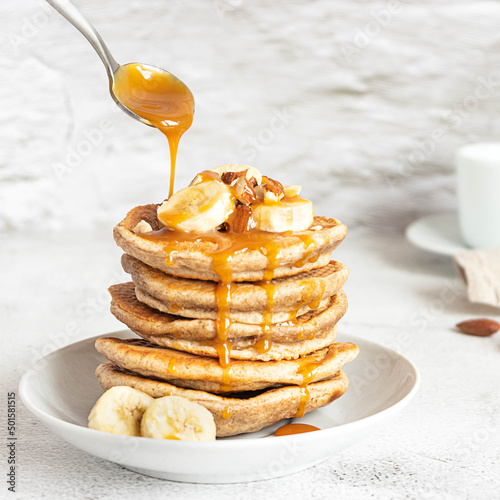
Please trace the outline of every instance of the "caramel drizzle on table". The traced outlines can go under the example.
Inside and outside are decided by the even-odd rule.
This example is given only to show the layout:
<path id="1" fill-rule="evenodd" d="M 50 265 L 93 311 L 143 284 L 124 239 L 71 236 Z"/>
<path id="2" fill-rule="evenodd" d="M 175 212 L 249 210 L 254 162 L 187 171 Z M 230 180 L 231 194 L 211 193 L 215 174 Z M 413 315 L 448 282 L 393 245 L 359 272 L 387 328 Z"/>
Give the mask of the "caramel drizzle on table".
<path id="1" fill-rule="evenodd" d="M 253 229 L 245 233 L 221 232 L 214 230 L 203 233 L 180 232 L 169 228 L 164 228 L 157 231 L 139 235 L 143 238 L 164 243 L 165 261 L 167 265 L 173 265 L 178 249 L 178 244 L 184 242 L 211 242 L 217 247 L 206 254 L 212 258 L 213 268 L 220 280 L 217 284 L 215 293 L 217 312 L 215 323 L 217 336 L 211 344 L 216 349 L 222 370 L 221 391 L 231 392 L 231 347 L 230 331 L 233 321 L 231 317 L 231 295 L 233 283 L 232 274 L 232 262 L 235 255 L 255 250 L 266 256 L 268 261 L 264 273 L 264 280 L 254 283 L 264 288 L 266 295 L 266 307 L 263 313 L 262 336 L 252 347 L 260 353 L 268 352 L 272 346 L 271 338 L 273 313 L 276 297 L 277 286 L 273 281 L 275 269 L 279 267 L 281 260 L 281 247 L 276 241 L 276 234 Z M 324 294 L 326 284 L 320 279 L 314 286 L 301 284 L 305 290 L 302 299 L 290 317 L 292 324 L 300 324 L 297 318 L 298 311 L 306 304 L 312 309 L 317 308 Z M 297 416 L 302 416 L 309 397 L 308 384 L 314 376 L 315 369 L 322 363 L 299 359 L 297 373 L 302 375 L 303 381 L 300 386 L 302 397 Z M 307 249 L 306 256 L 312 256 L 316 245 L 313 239 L 299 234 Z M 302 257 L 303 265 L 307 260 Z"/>

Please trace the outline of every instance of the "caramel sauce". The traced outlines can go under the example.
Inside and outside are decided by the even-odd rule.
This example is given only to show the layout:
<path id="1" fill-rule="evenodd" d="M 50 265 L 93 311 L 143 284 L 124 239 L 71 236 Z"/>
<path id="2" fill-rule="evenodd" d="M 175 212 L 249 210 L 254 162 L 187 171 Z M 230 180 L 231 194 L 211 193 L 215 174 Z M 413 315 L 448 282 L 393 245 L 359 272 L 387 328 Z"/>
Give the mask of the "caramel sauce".
<path id="1" fill-rule="evenodd" d="M 173 375 L 175 373 L 176 369 L 176 363 L 175 359 L 170 359 L 168 364 L 167 369 L 168 373 Z"/>
<path id="2" fill-rule="evenodd" d="M 307 424 L 302 424 L 292 423 L 294 424 L 289 424 L 282 426 L 276 430 L 274 436 L 280 436 L 297 434 L 315 431 L 322 430 L 317 427 Z"/>
<path id="3" fill-rule="evenodd" d="M 183 307 L 173 303 L 169 303 L 168 306 L 169 311 L 173 314 L 177 314 L 179 312 L 184 308 L 181 308 Z"/>
<path id="4" fill-rule="evenodd" d="M 316 283 L 318 283 L 319 291 L 315 299 L 309 302 L 308 307 L 312 310 L 316 310 L 319 306 L 324 296 L 326 287 L 326 282 L 322 280 L 320 280 Z"/>
<path id="5" fill-rule="evenodd" d="M 300 326 L 300 322 L 297 316 L 299 312 L 302 307 L 309 304 L 313 296 L 315 290 L 315 286 L 313 283 L 305 281 L 307 282 L 301 282 L 302 293 L 301 300 L 295 307 L 290 318 L 291 324 L 299 327 L 298 340 L 303 340 L 304 336 L 304 328 Z"/>
<path id="6" fill-rule="evenodd" d="M 323 359 L 318 361 L 309 359 L 306 357 L 297 360 L 297 373 L 302 376 L 302 380 L 300 387 L 301 398 L 299 404 L 297 412 L 295 415 L 296 418 L 300 418 L 304 415 L 306 406 L 310 399 L 310 393 L 307 385 L 313 380 L 314 376 L 319 368 L 323 364 Z"/>
<path id="7" fill-rule="evenodd" d="M 225 406 L 224 410 L 223 408 L 222 417 L 224 419 L 228 419 L 230 418 L 232 414 L 232 410 L 230 406 Z"/>
<path id="8" fill-rule="evenodd" d="M 193 121 L 194 107 L 194 98 L 188 87 L 179 79 L 167 72 L 158 71 L 155 67 L 137 63 L 131 63 L 120 67 L 114 74 L 113 92 L 122 104 L 139 116 L 148 121 L 166 136 L 169 144 L 171 165 L 170 176 L 169 197 L 173 194 L 177 153 L 179 140 L 185 131 L 189 129 Z"/>
<path id="9" fill-rule="evenodd" d="M 280 248 L 278 244 L 275 243 L 270 245 L 266 246 L 266 255 L 268 259 L 268 264 L 264 274 L 264 281 L 257 284 L 263 287 L 266 293 L 266 307 L 263 313 L 263 320 L 261 325 L 262 331 L 262 338 L 254 344 L 254 349 L 261 353 L 265 353 L 269 351 L 272 345 L 270 338 L 271 334 L 272 326 L 273 311 L 276 301 L 276 285 L 272 283 L 275 269 L 280 265 Z"/>
<path id="10" fill-rule="evenodd" d="M 272 322 L 273 310 L 276 300 L 276 285 L 270 280 L 265 282 L 255 283 L 263 287 L 266 293 L 266 307 L 263 313 L 263 320 L 261 325 L 262 333 L 262 338 L 257 341 L 253 346 L 254 349 L 263 354 L 269 351 L 272 346 L 272 343 L 270 339 L 272 327 Z"/>
<path id="11" fill-rule="evenodd" d="M 310 399 L 310 392 L 308 388 L 308 384 L 305 384 L 300 386 L 300 390 L 301 398 L 295 417 L 298 418 L 302 417 L 304 415 L 306 406 Z"/>
<path id="12" fill-rule="evenodd" d="M 222 377 L 221 390 L 226 391 L 231 391 L 230 377 L 231 369 L 230 362 L 231 344 L 229 340 L 229 332 L 232 322 L 230 316 L 231 294 L 231 285 L 232 285 L 229 265 L 220 266 L 219 270 L 223 270 L 219 276 L 224 280 L 218 283 L 215 294 L 216 300 L 217 312 L 215 325 L 216 327 L 217 340 L 214 344 L 219 356 L 219 361 L 222 368 Z M 213 266 L 217 269 L 217 263 Z"/>
<path id="13" fill-rule="evenodd" d="M 317 243 L 314 238 L 310 235 L 304 234 L 298 234 L 297 236 L 301 239 L 304 244 L 305 249 L 305 253 L 303 257 L 296 262 L 295 261 L 294 267 L 302 267 L 307 261 L 314 262 L 319 258 L 319 254 L 313 256 L 313 253 L 316 249 Z"/>
<path id="14" fill-rule="evenodd" d="M 316 310 L 319 306 L 325 294 L 326 284 L 323 280 L 313 282 L 309 281 L 304 281 L 300 283 L 302 290 L 302 295 L 301 300 L 295 307 L 289 320 L 290 324 L 299 327 L 299 332 L 297 338 L 299 340 L 303 340 L 304 336 L 304 329 L 301 325 L 300 321 L 297 316 L 301 308 L 307 305 L 312 310 Z M 308 340 L 313 340 L 315 331 L 314 331 L 309 335 Z"/>

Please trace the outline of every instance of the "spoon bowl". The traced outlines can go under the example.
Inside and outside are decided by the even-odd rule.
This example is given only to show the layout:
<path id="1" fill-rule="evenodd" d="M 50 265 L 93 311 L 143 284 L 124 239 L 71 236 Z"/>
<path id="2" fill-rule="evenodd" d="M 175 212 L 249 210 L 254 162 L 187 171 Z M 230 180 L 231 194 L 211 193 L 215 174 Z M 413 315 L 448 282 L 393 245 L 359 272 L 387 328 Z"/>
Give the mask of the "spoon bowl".
<path id="1" fill-rule="evenodd" d="M 136 62 L 119 66 L 114 73 L 110 85 L 110 93 L 119 106 L 124 108 L 145 124 L 156 127 L 166 135 L 175 128 L 182 132 L 191 126 L 194 110 L 194 98 L 188 87 L 179 79 L 169 72 L 155 66 Z"/>
<path id="2" fill-rule="evenodd" d="M 124 113 L 148 126 L 154 127 L 154 125 L 148 120 L 136 114 L 123 104 L 116 95 L 114 91 L 114 73 L 109 81 L 109 91 L 112 98 L 116 104 Z M 164 71 L 159 68 L 155 68 L 159 71 Z M 122 65 L 118 65 L 117 71 Z"/>

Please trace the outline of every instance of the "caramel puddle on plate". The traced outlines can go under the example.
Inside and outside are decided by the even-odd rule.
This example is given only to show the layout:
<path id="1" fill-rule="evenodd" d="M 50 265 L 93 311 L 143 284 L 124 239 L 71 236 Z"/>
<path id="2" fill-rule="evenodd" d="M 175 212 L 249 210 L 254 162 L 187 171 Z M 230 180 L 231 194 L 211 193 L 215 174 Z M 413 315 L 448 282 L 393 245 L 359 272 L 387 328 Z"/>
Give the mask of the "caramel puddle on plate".
<path id="1" fill-rule="evenodd" d="M 188 87 L 180 80 L 170 73 L 161 71 L 156 68 L 141 63 L 131 63 L 119 67 L 114 76 L 113 91 L 121 103 L 140 117 L 147 120 L 166 136 L 169 144 L 171 165 L 170 174 L 169 197 L 173 194 L 174 185 L 176 160 L 179 140 L 185 131 L 189 129 L 193 121 L 194 107 L 194 98 Z"/>
<path id="2" fill-rule="evenodd" d="M 296 434 L 317 431 L 322 430 L 314 426 L 307 424 L 298 424 L 288 424 L 281 427 L 277 429 L 274 435 L 276 436 L 280 436 Z"/>

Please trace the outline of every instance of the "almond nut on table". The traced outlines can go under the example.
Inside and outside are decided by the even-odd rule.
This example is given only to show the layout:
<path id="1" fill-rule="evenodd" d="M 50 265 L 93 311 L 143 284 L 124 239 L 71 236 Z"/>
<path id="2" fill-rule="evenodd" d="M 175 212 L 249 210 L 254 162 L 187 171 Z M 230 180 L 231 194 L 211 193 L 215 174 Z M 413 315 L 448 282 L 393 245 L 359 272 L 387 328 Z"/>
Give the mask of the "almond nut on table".
<path id="1" fill-rule="evenodd" d="M 475 319 L 461 322 L 456 325 L 461 331 L 467 334 L 477 336 L 488 336 L 493 334 L 497 332 L 500 328 L 500 324 L 494 320 L 486 319 Z"/>

